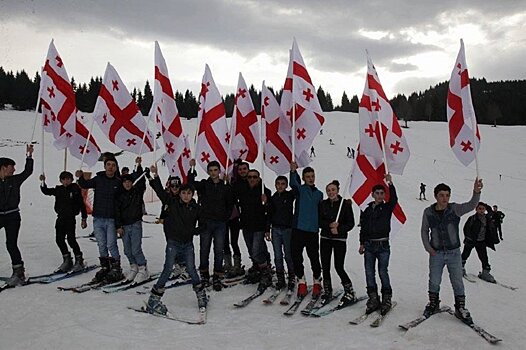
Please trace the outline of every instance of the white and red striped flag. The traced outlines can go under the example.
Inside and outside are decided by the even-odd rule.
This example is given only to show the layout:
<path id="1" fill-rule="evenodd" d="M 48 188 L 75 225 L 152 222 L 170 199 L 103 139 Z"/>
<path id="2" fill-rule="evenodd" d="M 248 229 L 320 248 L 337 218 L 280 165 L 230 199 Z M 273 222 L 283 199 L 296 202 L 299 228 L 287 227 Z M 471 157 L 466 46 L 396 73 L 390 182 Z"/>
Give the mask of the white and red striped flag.
<path id="1" fill-rule="evenodd" d="M 409 148 L 397 118 L 382 87 L 378 75 L 370 57 L 367 54 L 367 72 L 366 81 L 362 98 L 359 107 L 359 126 L 360 146 L 363 154 L 367 155 L 376 159 L 383 160 L 384 156 L 382 148 L 385 144 L 385 160 L 387 163 L 387 170 L 391 173 L 401 175 L 410 156 Z M 382 133 L 380 136 L 380 124 Z"/>
<path id="2" fill-rule="evenodd" d="M 183 182 L 186 182 L 187 173 L 190 168 L 189 162 L 191 158 L 191 151 L 183 131 L 181 120 L 175 101 L 172 87 L 169 78 L 167 66 L 159 45 L 157 41 L 155 43 L 155 71 L 154 92 L 152 108 L 150 114 L 155 116 L 155 120 L 159 130 L 161 130 L 165 152 L 164 158 L 171 176 L 179 176 Z"/>
<path id="3" fill-rule="evenodd" d="M 362 211 L 366 209 L 371 200 L 372 189 L 375 185 L 382 184 L 387 189 L 385 201 L 389 200 L 389 188 L 384 179 L 386 173 L 384 162 L 380 159 L 367 156 L 361 153 L 361 147 L 359 144 L 356 158 L 351 173 L 351 179 L 349 191 L 355 203 L 359 206 Z M 391 234 L 395 234 L 405 223 L 407 219 L 404 212 L 398 202 L 393 211 L 391 222 Z"/>
<path id="4" fill-rule="evenodd" d="M 219 162 L 223 170 L 226 170 L 228 158 L 227 152 L 229 140 L 231 136 L 227 126 L 225 108 L 218 89 L 217 89 L 208 65 L 205 65 L 205 72 L 203 76 L 199 98 L 198 123 L 198 130 L 196 146 L 196 160 L 206 172 L 208 162 L 215 160 Z"/>
<path id="5" fill-rule="evenodd" d="M 283 135 L 280 131 L 281 124 L 287 121 L 282 110 L 278 104 L 272 92 L 267 88 L 264 81 L 262 85 L 261 102 L 261 111 L 262 121 L 265 129 L 264 160 L 267 167 L 279 175 L 290 172 L 290 163 L 292 159 L 292 154 L 290 140 L 290 127 L 288 135 Z"/>
<path id="6" fill-rule="evenodd" d="M 461 46 L 450 78 L 447 99 L 447 115 L 449 130 L 450 146 L 454 154 L 463 165 L 467 166 L 476 158 L 476 154 L 480 147 L 480 135 L 472 102 L 468 70 L 466 62 L 464 46 L 463 40 L 461 38 Z"/>
<path id="7" fill-rule="evenodd" d="M 153 151 L 155 143 L 153 136 L 147 128 L 147 124 L 144 117 L 122 81 L 114 67 L 108 62 L 103 79 L 93 116 L 101 129 L 111 142 L 123 150 L 139 154 Z"/>
<path id="8" fill-rule="evenodd" d="M 238 83 L 233 114 L 231 124 L 232 138 L 230 147 L 231 151 L 230 154 L 235 159 L 241 159 L 251 163 L 255 161 L 258 155 L 259 135 L 259 127 L 257 115 L 254 108 L 253 103 L 244 79 L 241 73 L 239 73 Z"/>

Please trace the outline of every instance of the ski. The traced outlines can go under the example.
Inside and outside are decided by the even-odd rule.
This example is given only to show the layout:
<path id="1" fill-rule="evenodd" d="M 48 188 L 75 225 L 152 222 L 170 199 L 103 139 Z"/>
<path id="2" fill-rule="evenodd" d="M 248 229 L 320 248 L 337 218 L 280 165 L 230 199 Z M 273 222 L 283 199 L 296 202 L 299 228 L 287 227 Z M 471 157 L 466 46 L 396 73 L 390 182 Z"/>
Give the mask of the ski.
<path id="1" fill-rule="evenodd" d="M 476 280 L 474 279 L 470 276 L 466 274 L 463 274 L 463 278 L 469 282 L 472 283 L 476 283 Z"/>
<path id="2" fill-rule="evenodd" d="M 432 316 L 436 314 L 444 312 L 448 312 L 452 308 L 450 306 L 444 305 L 439 309 L 439 310 L 432 314 L 427 317 L 423 315 L 413 320 L 401 325 L 398 326 L 406 331 L 417 326 Z"/>
<path id="3" fill-rule="evenodd" d="M 383 322 L 389 313 L 394 309 L 397 304 L 397 302 L 393 301 L 392 304 L 391 308 L 387 311 L 387 313 L 383 315 L 378 312 L 379 314 L 375 320 L 369 325 L 372 327 L 379 327 Z"/>
<path id="4" fill-rule="evenodd" d="M 0 292 L 3 292 L 4 290 L 14 288 L 14 286 L 10 286 L 9 284 L 5 283 L 4 284 L 0 286 Z"/>
<path id="5" fill-rule="evenodd" d="M 137 283 L 133 281 L 130 281 L 126 280 L 115 286 L 106 285 L 101 288 L 103 292 L 108 294 L 127 290 L 132 289 L 150 282 L 155 280 L 156 279 L 160 276 L 160 273 L 157 273 L 153 274 L 147 279 L 141 282 Z"/>
<path id="6" fill-rule="evenodd" d="M 462 276 L 465 277 L 463 278 L 472 283 L 476 283 L 478 279 L 488 283 L 497 285 L 507 289 L 513 290 L 514 291 L 518 289 L 518 287 L 511 286 L 497 281 L 495 281 L 495 283 L 487 281 L 479 277 L 472 274 L 466 274 Z"/>
<path id="7" fill-rule="evenodd" d="M 188 324 L 194 325 L 198 325 L 206 323 L 206 308 L 201 308 L 199 312 L 199 317 L 195 320 L 177 317 L 168 312 L 167 314 L 152 313 L 148 312 L 144 306 L 139 308 L 133 307 L 128 307 L 128 309 L 154 316 L 170 320 L 181 322 Z"/>
<path id="8" fill-rule="evenodd" d="M 312 310 L 315 308 L 321 297 L 321 293 L 320 295 L 314 296 L 312 296 L 310 301 L 307 304 L 301 311 L 301 314 L 305 316 L 309 316 Z"/>
<path id="9" fill-rule="evenodd" d="M 325 309 L 322 308 L 316 311 L 311 313 L 311 316 L 316 317 L 321 317 L 326 316 L 334 312 L 353 305 L 357 303 L 367 299 L 369 297 L 365 296 L 360 296 L 362 297 L 359 297 L 354 301 L 345 305 L 341 305 L 340 303 L 334 307 L 329 309 L 325 308 Z"/>
<path id="10" fill-rule="evenodd" d="M 248 297 L 239 302 L 233 304 L 237 307 L 240 308 L 245 307 L 249 304 L 255 299 L 262 295 L 264 292 L 264 290 L 257 290 L 257 291 Z"/>
<path id="11" fill-rule="evenodd" d="M 274 303 L 274 302 L 282 292 L 282 289 L 274 289 L 271 295 L 261 301 L 265 304 L 269 305 Z"/>
<path id="12" fill-rule="evenodd" d="M 501 341 L 503 340 L 501 339 L 496 337 L 486 331 L 481 327 L 477 325 L 473 322 L 469 323 L 463 321 L 463 320 L 459 319 L 460 321 L 468 326 L 487 341 L 492 344 L 495 344 Z M 455 311 L 451 309 L 447 312 L 456 317 L 455 312 Z"/>
<path id="13" fill-rule="evenodd" d="M 96 265 L 89 265 L 78 271 L 71 271 L 66 273 L 52 274 L 47 277 L 29 277 L 27 280 L 27 284 L 38 283 L 43 284 L 47 284 L 55 282 L 62 280 L 82 274 L 93 270 L 99 267 Z"/>
<path id="14" fill-rule="evenodd" d="M 290 303 L 290 301 L 294 292 L 294 290 L 287 290 L 287 292 L 283 298 L 281 299 L 280 304 L 281 305 L 289 305 Z"/>
<path id="15" fill-rule="evenodd" d="M 284 313 L 285 316 L 292 316 L 298 309 L 300 305 L 305 298 L 307 296 L 297 296 L 294 302 L 293 303 Z M 307 292 L 307 294 L 309 293 L 311 288 L 309 288 Z"/>
<path id="16" fill-rule="evenodd" d="M 338 290 L 336 293 L 332 294 L 330 299 L 325 301 L 325 304 L 323 300 L 320 296 L 320 301 L 313 307 L 311 309 L 309 313 L 304 315 L 311 316 L 313 316 L 314 313 L 318 312 L 318 311 L 326 306 L 335 299 L 339 297 L 339 296 L 343 294 L 343 290 Z"/>
<path id="17" fill-rule="evenodd" d="M 71 291 L 77 293 L 82 293 L 93 289 L 97 289 L 101 287 L 106 284 L 103 282 L 99 282 L 89 281 L 91 282 L 84 283 L 79 285 L 67 287 L 57 287 L 58 290 L 63 291 Z"/>
<path id="18" fill-rule="evenodd" d="M 368 314 L 364 312 L 363 314 L 354 319 L 348 322 L 353 325 L 357 325 L 362 323 L 367 319 L 370 314 Z"/>
<path id="19" fill-rule="evenodd" d="M 168 289 L 174 288 L 190 284 L 193 282 L 190 280 L 185 280 L 183 281 L 175 281 L 164 287 L 165 290 Z M 142 290 L 137 290 L 136 293 L 141 295 L 148 294 L 150 293 L 151 289 L 151 287 L 147 286 L 143 286 L 144 289 Z"/>

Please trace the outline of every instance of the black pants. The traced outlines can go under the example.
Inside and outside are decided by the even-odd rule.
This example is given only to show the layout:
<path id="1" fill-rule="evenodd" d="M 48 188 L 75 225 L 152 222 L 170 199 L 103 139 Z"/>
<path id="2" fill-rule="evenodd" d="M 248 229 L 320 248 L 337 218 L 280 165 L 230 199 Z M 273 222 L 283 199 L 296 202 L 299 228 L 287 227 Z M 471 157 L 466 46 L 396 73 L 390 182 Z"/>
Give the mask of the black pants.
<path id="1" fill-rule="evenodd" d="M 228 221 L 227 226 L 227 233 L 225 234 L 224 253 L 225 256 L 232 256 L 230 246 L 232 246 L 233 256 L 241 257 L 241 254 L 238 242 L 239 238 L 240 230 L 240 225 L 239 218 L 235 218 Z"/>
<path id="2" fill-rule="evenodd" d="M 57 217 L 55 226 L 56 232 L 56 243 L 60 250 L 63 255 L 70 253 L 66 244 L 66 239 L 67 237 L 67 242 L 73 251 L 75 256 L 82 255 L 80 248 L 76 240 L 76 235 L 75 231 L 76 227 L 76 221 L 75 217 Z"/>
<path id="3" fill-rule="evenodd" d="M 303 250 L 305 248 L 310 261 L 314 279 L 319 279 L 321 275 L 321 268 L 319 254 L 319 237 L 318 232 L 309 232 L 296 229 L 293 229 L 291 240 L 291 251 L 294 268 L 294 272 L 297 277 L 300 278 L 304 277 Z"/>
<path id="4" fill-rule="evenodd" d="M 19 232 L 21 224 L 21 217 L 19 212 L 16 212 L 4 215 L 0 215 L 0 229 L 5 228 L 6 234 L 6 247 L 11 259 L 12 265 L 16 265 L 23 264 L 21 254 L 18 248 L 17 243 Z"/>
<path id="5" fill-rule="evenodd" d="M 322 266 L 324 286 L 331 286 L 331 273 L 330 275 L 331 265 L 330 267 L 332 253 L 334 250 L 334 266 L 343 286 L 351 283 L 350 279 L 344 268 L 344 265 L 347 247 L 347 243 L 348 242 L 321 238 L 320 242 L 320 246 L 321 264 Z"/>
<path id="6" fill-rule="evenodd" d="M 502 241 L 503 238 L 502 232 L 502 228 L 501 224 L 497 224 L 496 226 L 497 232 L 498 230 L 499 237 Z"/>
<path id="7" fill-rule="evenodd" d="M 489 270 L 491 269 L 488 258 L 487 252 L 487 248 L 485 242 L 476 242 L 468 241 L 464 243 L 464 248 L 462 254 L 462 262 L 464 266 L 466 262 L 471 253 L 471 252 L 474 247 L 482 264 L 482 269 Z"/>

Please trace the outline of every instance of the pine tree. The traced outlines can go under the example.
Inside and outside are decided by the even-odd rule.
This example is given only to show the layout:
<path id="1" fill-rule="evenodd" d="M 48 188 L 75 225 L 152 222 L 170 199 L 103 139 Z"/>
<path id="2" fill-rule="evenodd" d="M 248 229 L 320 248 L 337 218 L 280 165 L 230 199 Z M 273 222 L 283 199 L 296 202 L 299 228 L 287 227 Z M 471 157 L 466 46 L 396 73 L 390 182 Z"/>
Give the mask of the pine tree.
<path id="1" fill-rule="evenodd" d="M 344 91 L 342 96 L 341 103 L 341 108 L 340 106 L 341 111 L 347 112 L 351 112 L 351 107 L 350 102 L 345 91 Z"/>
<path id="2" fill-rule="evenodd" d="M 353 96 L 350 102 L 350 111 L 354 113 L 358 113 L 359 111 L 359 100 L 357 95 L 353 95 Z"/>
<path id="3" fill-rule="evenodd" d="M 141 112 L 144 116 L 148 115 L 150 110 L 153 103 L 153 94 L 150 85 L 148 81 L 147 80 L 143 91 L 143 97 L 142 102 L 139 106 Z"/>
<path id="4" fill-rule="evenodd" d="M 32 101 L 31 100 L 32 81 L 29 78 L 26 72 L 23 70 L 16 73 L 15 79 L 13 87 L 12 104 L 14 109 L 23 111 L 27 110 L 34 109 L 36 103 L 36 99 Z"/>
<path id="5" fill-rule="evenodd" d="M 317 91 L 317 95 L 322 111 L 328 111 L 327 105 L 327 101 L 325 93 L 321 86 L 320 85 Z"/>

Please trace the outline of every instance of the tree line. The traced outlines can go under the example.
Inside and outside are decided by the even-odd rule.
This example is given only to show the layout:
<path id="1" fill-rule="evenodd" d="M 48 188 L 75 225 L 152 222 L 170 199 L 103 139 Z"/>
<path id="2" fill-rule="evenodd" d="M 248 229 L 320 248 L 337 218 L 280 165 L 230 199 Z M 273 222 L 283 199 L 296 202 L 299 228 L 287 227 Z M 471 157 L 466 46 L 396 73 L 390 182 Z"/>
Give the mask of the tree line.
<path id="1" fill-rule="evenodd" d="M 473 102 L 478 122 L 482 124 L 526 125 L 526 80 L 521 80 L 490 82 L 483 79 L 470 79 Z M 397 116 L 406 122 L 415 120 L 440 121 L 446 121 L 446 100 L 449 82 L 445 81 L 434 86 L 422 92 L 414 92 L 407 97 L 402 94 L 397 95 L 390 101 Z M 40 82 L 40 76 L 38 71 L 32 80 L 25 71 L 7 72 L 0 66 L 0 109 L 4 109 L 6 105 L 11 105 L 14 110 L 34 110 L 36 104 Z M 92 77 L 88 83 L 77 83 L 72 76 L 71 82 L 76 98 L 77 107 L 80 111 L 88 113 L 93 112 L 102 82 L 102 77 Z M 320 86 L 317 90 L 317 94 L 322 110 L 326 112 L 331 111 L 358 112 L 359 100 L 357 95 L 353 95 L 350 99 L 344 90 L 339 104 L 335 104 L 330 94 Z M 186 118 L 195 118 L 199 107 L 198 98 L 192 91 L 187 90 L 183 93 L 176 90 L 174 98 L 181 117 Z M 143 89 L 134 88 L 131 94 L 133 98 L 137 103 L 143 115 L 147 115 L 153 102 L 153 92 L 150 84 L 147 80 Z M 260 114 L 261 94 L 252 84 L 248 90 L 257 113 Z M 232 116 L 235 100 L 235 93 L 223 95 L 223 99 L 228 117 Z M 283 90 L 273 91 L 279 103 Z"/>

